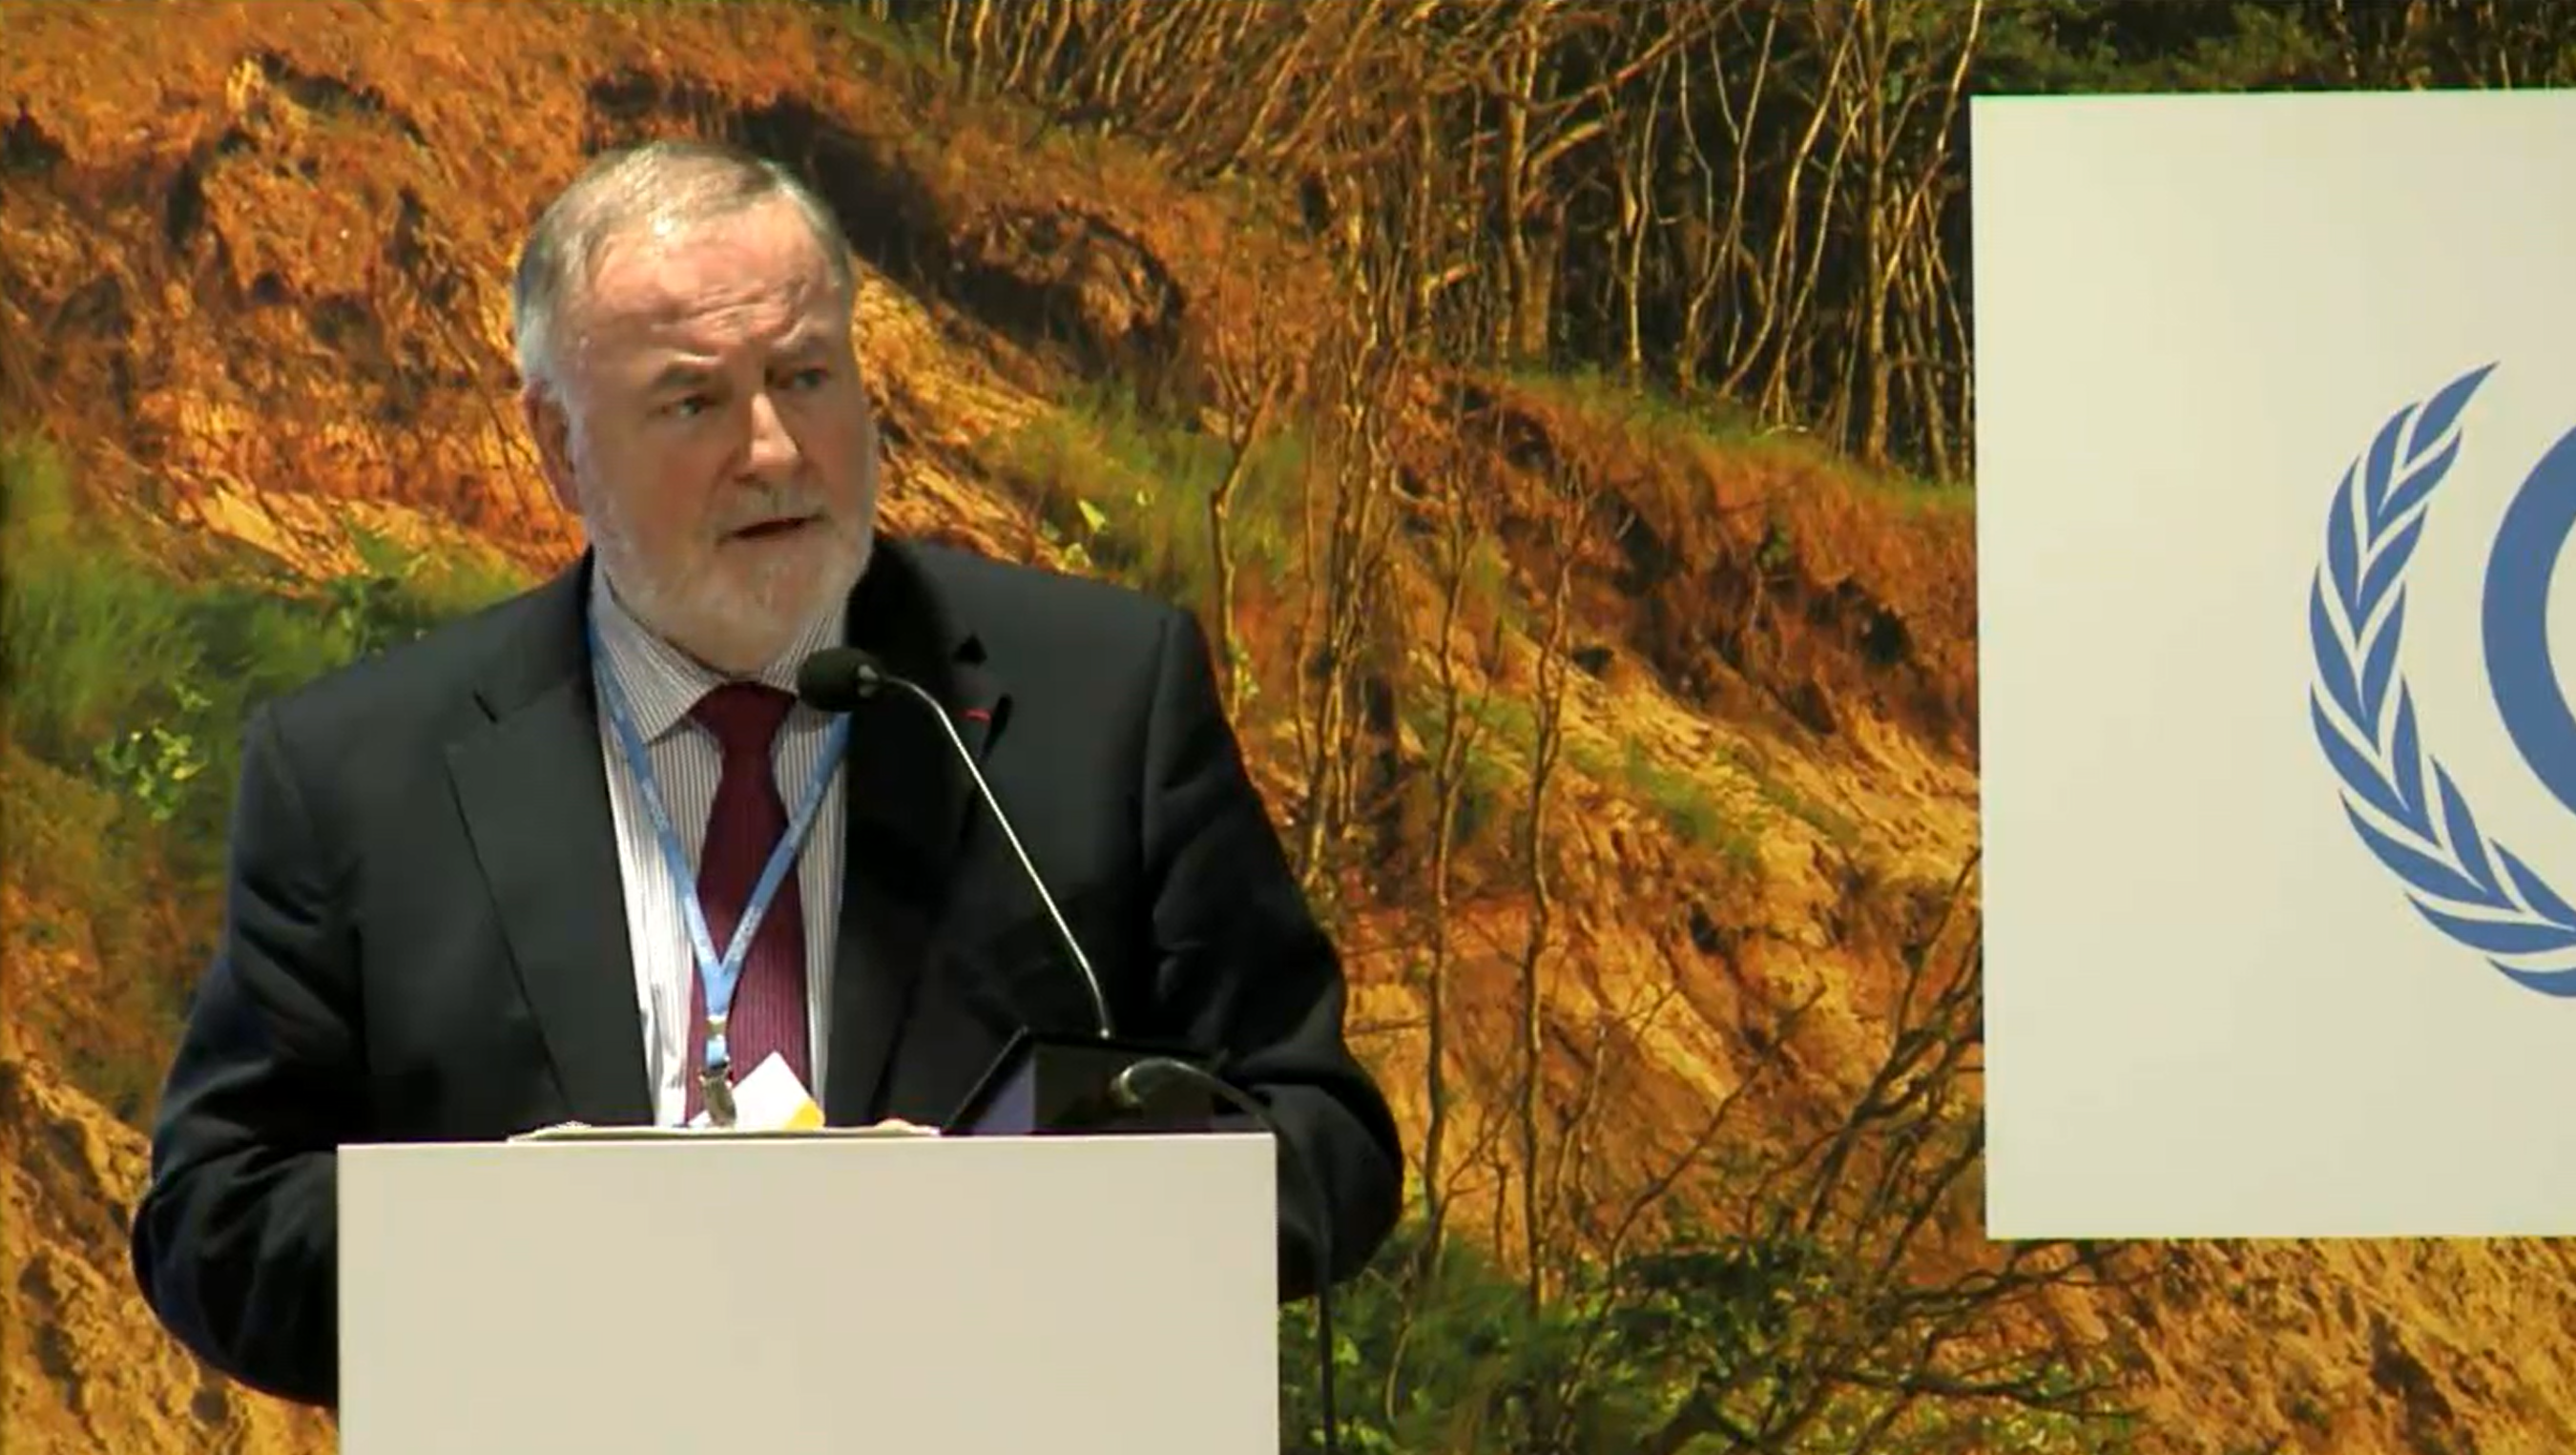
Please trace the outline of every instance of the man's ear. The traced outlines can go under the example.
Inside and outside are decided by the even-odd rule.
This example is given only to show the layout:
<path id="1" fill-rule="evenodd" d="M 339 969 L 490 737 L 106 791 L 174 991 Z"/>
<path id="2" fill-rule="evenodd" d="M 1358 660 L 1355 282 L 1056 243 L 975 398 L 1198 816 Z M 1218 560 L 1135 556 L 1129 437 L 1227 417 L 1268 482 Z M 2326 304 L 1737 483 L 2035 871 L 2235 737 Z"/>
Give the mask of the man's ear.
<path id="1" fill-rule="evenodd" d="M 548 385 L 532 381 L 520 393 L 525 424 L 537 451 L 539 468 L 558 504 L 569 514 L 581 514 L 573 467 L 569 415 L 558 395 Z"/>

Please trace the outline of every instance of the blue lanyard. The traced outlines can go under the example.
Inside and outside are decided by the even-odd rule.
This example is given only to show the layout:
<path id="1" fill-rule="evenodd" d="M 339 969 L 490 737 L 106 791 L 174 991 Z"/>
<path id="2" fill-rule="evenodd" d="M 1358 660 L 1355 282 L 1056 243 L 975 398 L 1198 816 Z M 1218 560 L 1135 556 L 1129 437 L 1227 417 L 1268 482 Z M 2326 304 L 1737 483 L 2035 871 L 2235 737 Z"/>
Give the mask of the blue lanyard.
<path id="1" fill-rule="evenodd" d="M 842 714 L 833 724 L 821 757 L 786 830 L 770 856 L 723 956 L 717 957 L 686 857 L 674 828 L 629 704 L 609 665 L 595 620 L 588 624 L 595 679 L 655 829 L 668 873 L 678 895 L 699 974 L 704 983 L 708 1025 L 705 1072 L 723 1080 L 730 1061 L 725 1029 L 739 973 L 771 901 L 798 856 L 847 745 L 852 719 Z"/>

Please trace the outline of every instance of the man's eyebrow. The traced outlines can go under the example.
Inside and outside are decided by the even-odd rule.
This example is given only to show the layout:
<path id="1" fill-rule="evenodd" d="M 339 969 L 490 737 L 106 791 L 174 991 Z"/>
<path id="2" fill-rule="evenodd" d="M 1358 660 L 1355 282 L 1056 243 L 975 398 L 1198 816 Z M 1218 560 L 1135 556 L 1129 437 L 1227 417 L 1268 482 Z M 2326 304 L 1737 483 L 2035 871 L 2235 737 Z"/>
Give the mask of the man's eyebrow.
<path id="1" fill-rule="evenodd" d="M 706 382 L 713 377 L 713 371 L 701 365 L 681 360 L 675 360 L 664 365 L 652 378 L 648 386 L 648 392 L 659 392 L 671 389 L 696 386 Z"/>
<path id="2" fill-rule="evenodd" d="M 647 386 L 648 393 L 701 386 L 717 378 L 717 371 L 706 365 L 685 360 L 672 360 L 655 372 Z M 777 356 L 804 358 L 822 352 L 831 345 L 831 333 L 824 327 L 801 327 L 778 341 L 774 351 Z"/>

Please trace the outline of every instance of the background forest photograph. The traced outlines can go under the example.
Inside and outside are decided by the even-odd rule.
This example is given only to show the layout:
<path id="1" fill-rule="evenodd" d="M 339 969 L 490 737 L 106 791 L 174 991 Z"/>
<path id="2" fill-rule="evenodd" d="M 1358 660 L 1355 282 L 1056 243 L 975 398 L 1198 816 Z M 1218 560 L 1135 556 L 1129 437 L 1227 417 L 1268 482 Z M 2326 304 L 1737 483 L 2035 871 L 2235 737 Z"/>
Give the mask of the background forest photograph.
<path id="1" fill-rule="evenodd" d="M 1399 1109 L 1411 1169 L 1401 1230 L 1334 1308 L 1341 1446 L 1386 1455 L 1932 1455 L 1936 1453 L 2506 1455 L 2576 1450 L 2576 1257 L 2549 1242 L 1991 1243 L 1983 1225 L 1970 98 L 1998 94 L 2559 86 L 2576 70 L 2576 7 L 2500 0 L 551 0 L 0 2 L 0 965 L 0 1450 L 325 1452 L 328 1424 L 211 1375 L 151 1322 L 124 1247 L 169 1044 L 215 935 L 240 724 L 249 705 L 551 575 L 580 544 L 545 492 L 513 402 L 507 276 L 535 209 L 598 149 L 661 134 L 727 137 L 792 165 L 834 204 L 861 255 L 858 349 L 885 428 L 885 528 L 1149 589 L 1200 614 L 1257 779 L 1353 980 L 1350 1034 Z M 1315 1444 L 1313 1311 L 1281 1311 L 1281 1396 L 1289 1448 Z"/>

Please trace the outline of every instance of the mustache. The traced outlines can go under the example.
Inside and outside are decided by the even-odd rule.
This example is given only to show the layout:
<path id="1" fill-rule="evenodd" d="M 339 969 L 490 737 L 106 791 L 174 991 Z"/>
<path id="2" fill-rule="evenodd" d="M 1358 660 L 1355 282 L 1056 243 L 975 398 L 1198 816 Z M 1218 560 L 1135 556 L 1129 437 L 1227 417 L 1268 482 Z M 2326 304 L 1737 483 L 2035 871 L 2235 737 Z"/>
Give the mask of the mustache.
<path id="1" fill-rule="evenodd" d="M 797 489 L 773 489 L 731 504 L 713 524 L 713 533 L 722 536 L 770 523 L 824 517 L 829 512 L 820 492 Z"/>

